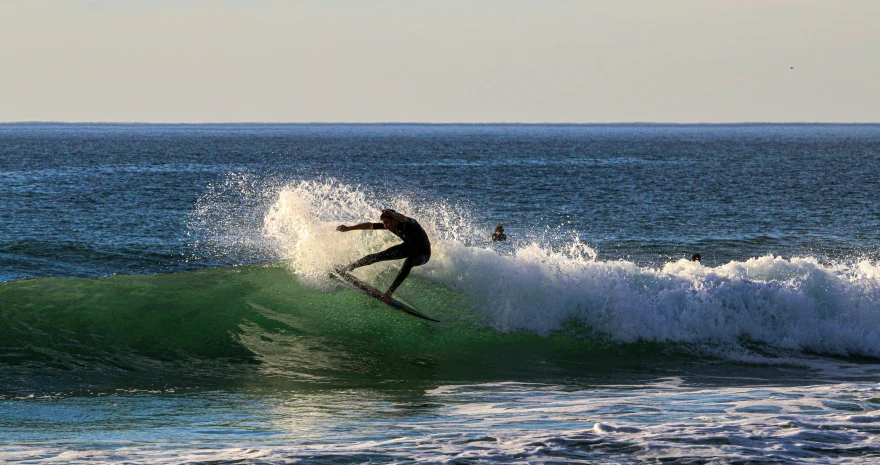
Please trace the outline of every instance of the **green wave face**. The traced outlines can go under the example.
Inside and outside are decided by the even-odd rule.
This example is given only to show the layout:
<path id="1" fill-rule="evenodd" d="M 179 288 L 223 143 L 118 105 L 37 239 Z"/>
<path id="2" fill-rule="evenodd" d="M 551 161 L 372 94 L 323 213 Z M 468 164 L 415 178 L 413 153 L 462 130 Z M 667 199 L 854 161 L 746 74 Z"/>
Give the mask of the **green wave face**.
<path id="1" fill-rule="evenodd" d="M 113 276 L 97 279 L 68 279 L 46 278 L 0 283 L 0 313 L 5 324 L 0 327 L 0 369 L 9 374 L 0 381 L 0 391 L 153 388 L 219 385 L 338 385 L 459 380 L 534 379 L 580 376 L 601 366 L 610 355 L 581 328 L 549 337 L 499 333 L 482 324 L 467 298 L 415 276 L 406 281 L 412 295 L 418 295 L 418 309 L 443 321 L 437 324 L 404 314 L 376 300 L 329 282 L 325 290 L 303 286 L 287 269 L 276 265 L 210 269 L 182 274 Z"/>

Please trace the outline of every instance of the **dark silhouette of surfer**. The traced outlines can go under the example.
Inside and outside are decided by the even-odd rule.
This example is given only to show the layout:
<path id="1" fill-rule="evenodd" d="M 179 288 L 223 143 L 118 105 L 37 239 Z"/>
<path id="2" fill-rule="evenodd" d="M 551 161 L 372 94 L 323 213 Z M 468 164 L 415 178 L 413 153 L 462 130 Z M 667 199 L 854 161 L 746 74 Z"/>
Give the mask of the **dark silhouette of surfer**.
<path id="1" fill-rule="evenodd" d="M 696 262 L 701 263 L 701 255 L 698 253 L 696 253 L 691 256 L 691 261 L 695 261 Z"/>
<path id="2" fill-rule="evenodd" d="M 372 264 L 381 261 L 405 259 L 403 264 L 397 276 L 387 291 L 382 297 L 383 301 L 388 301 L 393 293 L 408 276 L 413 267 L 423 265 L 429 261 L 431 254 L 431 245 L 426 233 L 417 221 L 390 209 L 381 210 L 380 223 L 363 223 L 352 226 L 341 225 L 337 227 L 337 231 L 344 232 L 355 230 L 367 230 L 386 229 L 402 239 L 403 243 L 395 245 L 381 252 L 368 255 L 352 263 L 346 267 L 338 270 L 343 275 L 359 267 Z"/>

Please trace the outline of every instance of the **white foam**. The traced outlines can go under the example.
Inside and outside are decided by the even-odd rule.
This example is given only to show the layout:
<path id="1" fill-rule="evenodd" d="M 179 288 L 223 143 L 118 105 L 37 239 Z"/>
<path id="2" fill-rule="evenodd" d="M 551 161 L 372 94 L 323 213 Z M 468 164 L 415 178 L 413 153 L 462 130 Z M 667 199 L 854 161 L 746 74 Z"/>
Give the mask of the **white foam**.
<path id="1" fill-rule="evenodd" d="M 807 350 L 830 354 L 880 356 L 880 281 L 877 264 L 864 261 L 850 265 L 842 264 L 823 265 L 811 257 L 786 259 L 767 256 L 710 268 L 683 259 L 658 269 L 640 267 L 628 261 L 602 261 L 582 253 L 553 252 L 543 245 L 531 244 L 519 249 L 511 256 L 502 256 L 493 251 L 446 242 L 438 248 L 440 252 L 426 276 L 470 296 L 488 324 L 500 331 L 526 331 L 546 335 L 561 328 L 566 321 L 579 322 L 618 342 L 640 341 L 737 345 L 744 339 L 781 349 Z"/>

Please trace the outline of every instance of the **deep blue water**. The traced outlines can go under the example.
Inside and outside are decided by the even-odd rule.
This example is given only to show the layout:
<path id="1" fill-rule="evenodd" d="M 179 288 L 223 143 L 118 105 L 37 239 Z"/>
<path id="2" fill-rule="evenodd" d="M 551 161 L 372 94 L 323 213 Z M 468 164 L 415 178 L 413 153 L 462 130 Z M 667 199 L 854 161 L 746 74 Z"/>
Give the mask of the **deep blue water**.
<path id="1" fill-rule="evenodd" d="M 723 463 L 865 463 L 880 456 L 874 436 L 880 419 L 880 125 L 203 125 L 0 124 L 0 424 L 0 460 L 25 463 L 128 462 L 364 463 L 639 462 L 705 463 L 715 456 Z M 429 264 L 417 268 L 396 294 L 442 323 L 424 323 L 331 283 L 325 270 L 395 242 L 381 232 L 337 233 L 335 225 L 377 220 L 379 209 L 391 207 L 420 220 L 431 238 L 434 252 Z M 397 264 L 362 268 L 357 274 L 380 287 L 391 283 Z M 486 240 L 496 223 L 504 224 L 509 240 L 498 244 Z"/>

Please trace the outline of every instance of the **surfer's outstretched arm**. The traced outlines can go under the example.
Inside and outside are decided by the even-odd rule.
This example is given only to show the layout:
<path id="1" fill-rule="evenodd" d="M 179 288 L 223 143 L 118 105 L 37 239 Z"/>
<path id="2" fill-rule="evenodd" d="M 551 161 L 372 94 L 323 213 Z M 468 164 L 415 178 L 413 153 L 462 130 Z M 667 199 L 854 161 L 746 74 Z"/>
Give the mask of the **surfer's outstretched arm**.
<path id="1" fill-rule="evenodd" d="M 353 230 L 370 230 L 374 229 L 374 223 L 362 223 L 353 226 L 339 225 L 336 230 L 341 232 L 345 232 Z"/>

